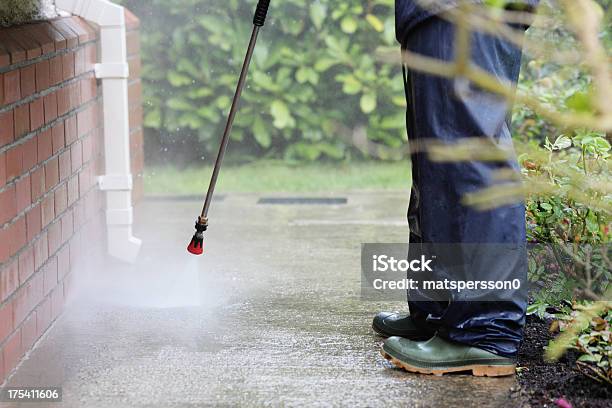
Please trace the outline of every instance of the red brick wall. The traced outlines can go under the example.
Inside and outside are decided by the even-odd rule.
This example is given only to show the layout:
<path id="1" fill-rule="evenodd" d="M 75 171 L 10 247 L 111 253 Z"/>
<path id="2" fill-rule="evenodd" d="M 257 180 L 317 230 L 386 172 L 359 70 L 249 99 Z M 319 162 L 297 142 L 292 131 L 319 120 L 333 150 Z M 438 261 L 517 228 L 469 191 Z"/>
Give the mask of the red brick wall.
<path id="1" fill-rule="evenodd" d="M 144 191 L 143 175 L 144 163 L 143 132 L 142 125 L 143 121 L 141 71 L 139 19 L 130 12 L 126 11 L 128 61 L 130 69 L 129 87 L 130 119 L 131 165 L 131 171 L 133 176 L 134 188 L 132 195 L 133 202 L 137 202 L 143 197 Z"/>
<path id="2" fill-rule="evenodd" d="M 103 173 L 102 96 L 93 72 L 98 53 L 98 31 L 79 17 L 69 17 L 0 30 L 0 383 L 8 376 L 24 355 L 60 314 L 71 289 L 78 259 L 93 251 L 82 242 L 104 242 L 104 195 L 96 187 L 96 176 Z M 137 19 L 129 14 L 129 34 L 130 66 L 134 70 L 130 82 L 131 113 L 130 120 L 134 175 L 142 174 L 142 142 Z M 136 177 L 135 182 L 137 197 L 142 193 L 142 177 Z"/>

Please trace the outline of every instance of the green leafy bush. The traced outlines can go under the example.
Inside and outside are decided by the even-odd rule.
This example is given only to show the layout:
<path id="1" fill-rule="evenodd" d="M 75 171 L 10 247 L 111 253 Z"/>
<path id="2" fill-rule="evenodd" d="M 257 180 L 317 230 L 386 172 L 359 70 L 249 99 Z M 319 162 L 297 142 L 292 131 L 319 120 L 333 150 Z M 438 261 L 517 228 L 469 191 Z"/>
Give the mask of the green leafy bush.
<path id="1" fill-rule="evenodd" d="M 251 68 L 248 84 L 232 134 L 232 150 L 288 159 L 313 160 L 322 158 L 345 159 L 356 152 L 351 147 L 357 131 L 365 128 L 369 140 L 393 149 L 402 145 L 405 138 L 403 87 L 399 65 L 382 62 L 376 57 L 377 48 L 395 46 L 393 0 L 373 0 L 366 2 L 354 0 L 288 0 L 280 2 L 272 2 L 267 23 L 260 37 Z M 146 2 L 126 0 L 122 2 L 142 19 L 145 92 L 146 96 L 145 126 L 170 141 L 197 140 L 205 153 L 215 150 L 223 128 L 252 26 L 252 15 L 256 1 L 218 0 L 154 0 Z M 341 134 L 339 127 L 350 130 Z"/>
<path id="2" fill-rule="evenodd" d="M 573 328 L 577 332 L 570 337 L 569 348 L 576 350 L 579 355 L 576 368 L 589 377 L 599 382 L 612 385 L 612 304 L 608 301 L 600 311 L 587 319 L 581 318 L 579 311 L 588 309 L 589 305 L 574 304 L 570 310 L 565 310 L 557 316 L 550 330 L 564 332 L 573 325 L 578 326 Z M 554 343 L 548 347 L 555 347 Z"/>
<path id="3" fill-rule="evenodd" d="M 518 150 L 523 152 L 519 157 L 526 181 L 536 188 L 527 198 L 527 235 L 530 242 L 543 244 L 535 246 L 530 261 L 530 279 L 545 285 L 546 289 L 535 293 L 535 303 L 558 304 L 562 299 L 585 298 L 593 299 L 595 293 L 601 294 L 606 291 L 612 279 L 612 274 L 604 255 L 609 255 L 612 202 L 609 192 L 611 146 L 605 134 L 601 131 L 582 129 L 565 129 L 545 121 L 531 110 L 520 105 L 515 112 L 514 138 L 518 141 Z M 588 111 L 592 109 L 590 105 L 591 81 L 578 67 L 557 65 L 535 59 L 528 62 L 524 68 L 519 86 L 523 90 L 529 89 L 544 103 L 559 110 Z"/>
<path id="4" fill-rule="evenodd" d="M 608 258 L 612 249 L 609 245 L 612 222 L 609 211 L 610 197 L 602 196 L 596 188 L 608 182 L 610 175 L 608 160 L 610 145 L 602 134 L 596 132 L 578 131 L 571 137 L 559 136 L 553 144 L 547 138 L 544 144 L 546 153 L 538 159 L 528 154 L 521 155 L 525 175 L 547 184 L 556 191 L 554 195 L 540 196 L 530 196 L 527 201 L 527 228 L 529 242 L 544 244 L 536 245 L 531 252 L 530 269 L 531 279 L 546 284 L 547 290 L 536 293 L 536 300 L 544 300 L 548 303 L 557 304 L 561 299 L 584 298 L 595 299 L 607 290 L 612 279 Z M 577 188 L 582 191 L 576 193 Z"/>

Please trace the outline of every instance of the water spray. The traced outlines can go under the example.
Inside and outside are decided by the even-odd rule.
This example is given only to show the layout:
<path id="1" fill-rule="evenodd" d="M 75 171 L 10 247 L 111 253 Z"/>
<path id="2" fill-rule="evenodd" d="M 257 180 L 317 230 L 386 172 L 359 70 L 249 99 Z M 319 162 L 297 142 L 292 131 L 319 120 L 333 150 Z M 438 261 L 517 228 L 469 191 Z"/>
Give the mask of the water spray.
<path id="1" fill-rule="evenodd" d="M 208 212 L 212 199 L 225 152 L 228 144 L 232 126 L 237 112 L 241 94 L 245 84 L 251 60 L 255 47 L 260 28 L 264 25 L 270 1 L 271 0 L 259 0 L 257 6 L 253 20 L 253 29 L 247 51 L 238 82 L 217 156 L 201 215 L 198 218 L 195 225 L 196 232 L 187 248 L 189 252 L 195 255 L 201 255 L 203 252 L 203 235 L 208 227 Z"/>

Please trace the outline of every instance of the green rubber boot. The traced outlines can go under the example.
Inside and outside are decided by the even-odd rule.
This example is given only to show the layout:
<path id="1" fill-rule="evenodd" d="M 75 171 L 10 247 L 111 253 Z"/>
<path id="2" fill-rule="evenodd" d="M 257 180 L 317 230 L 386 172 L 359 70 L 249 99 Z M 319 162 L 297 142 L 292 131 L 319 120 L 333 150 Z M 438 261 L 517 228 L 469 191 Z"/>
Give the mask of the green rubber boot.
<path id="1" fill-rule="evenodd" d="M 381 354 L 396 366 L 410 372 L 426 374 L 432 374 L 440 376 L 446 373 L 457 372 L 470 372 L 475 376 L 487 376 L 492 377 L 513 375 L 515 371 L 515 364 L 512 359 L 503 357 L 475 347 L 448 341 L 436 335 L 427 341 L 419 342 L 411 341 L 401 337 L 391 337 L 386 340 L 381 350 Z"/>
<path id="2" fill-rule="evenodd" d="M 433 336 L 434 332 L 425 330 L 417 326 L 411 318 L 409 314 L 403 314 L 388 312 L 380 312 L 374 317 L 372 325 L 373 330 L 378 334 L 384 337 L 398 336 L 413 340 L 427 340 Z"/>

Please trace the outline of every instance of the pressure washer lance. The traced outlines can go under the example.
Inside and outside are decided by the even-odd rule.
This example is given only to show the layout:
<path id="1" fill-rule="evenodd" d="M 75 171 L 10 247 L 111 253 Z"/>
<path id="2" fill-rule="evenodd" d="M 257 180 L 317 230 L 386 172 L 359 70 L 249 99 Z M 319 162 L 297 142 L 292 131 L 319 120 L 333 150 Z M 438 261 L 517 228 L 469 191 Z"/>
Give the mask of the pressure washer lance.
<path id="1" fill-rule="evenodd" d="M 187 248 L 189 252 L 195 255 L 201 255 L 203 252 L 203 233 L 208 229 L 208 212 L 212 199 L 225 152 L 228 144 L 232 126 L 237 112 L 241 94 L 245 84 L 250 63 L 256 43 L 260 27 L 264 26 L 270 0 L 259 0 L 256 9 L 253 21 L 253 29 L 238 83 L 234 96 L 226 125 L 219 149 L 201 215 L 198 218 L 195 225 L 196 232 Z"/>

